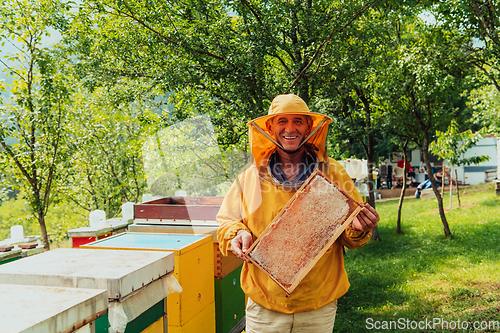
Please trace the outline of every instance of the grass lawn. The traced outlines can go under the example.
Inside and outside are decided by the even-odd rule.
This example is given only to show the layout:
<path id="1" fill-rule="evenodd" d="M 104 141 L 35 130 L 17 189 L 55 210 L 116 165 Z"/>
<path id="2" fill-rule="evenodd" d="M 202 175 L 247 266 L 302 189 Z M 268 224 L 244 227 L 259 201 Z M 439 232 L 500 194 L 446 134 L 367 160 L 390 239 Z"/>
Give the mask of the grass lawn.
<path id="1" fill-rule="evenodd" d="M 334 332 L 386 332 L 392 325 L 393 331 L 410 330 L 417 332 L 435 331 L 446 332 L 496 332 L 500 331 L 500 200 L 494 193 L 494 183 L 461 189 L 462 208 L 458 208 L 457 197 L 452 197 L 454 209 L 449 210 L 449 196 L 445 194 L 444 203 L 448 222 L 453 235 L 453 239 L 446 239 L 438 212 L 436 198 L 426 199 L 405 198 L 402 214 L 403 235 L 395 235 L 398 199 L 376 203 L 380 217 L 379 230 L 382 242 L 370 241 L 364 248 L 346 251 L 345 265 L 352 288 L 340 300 Z M 428 329 L 437 323 L 434 330 Z M 474 330 L 474 321 L 478 329 Z"/>

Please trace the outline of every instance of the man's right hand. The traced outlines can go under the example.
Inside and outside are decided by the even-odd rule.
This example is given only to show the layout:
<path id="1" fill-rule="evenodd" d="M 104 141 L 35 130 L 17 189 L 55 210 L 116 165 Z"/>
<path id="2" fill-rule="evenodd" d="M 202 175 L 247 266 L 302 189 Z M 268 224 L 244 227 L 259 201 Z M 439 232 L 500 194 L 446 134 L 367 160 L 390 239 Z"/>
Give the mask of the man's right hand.
<path id="1" fill-rule="evenodd" d="M 234 255 L 239 258 L 249 263 L 251 263 L 251 261 L 247 259 L 244 255 L 250 246 L 252 245 L 253 241 L 252 235 L 247 231 L 245 230 L 239 230 L 236 236 L 232 239 L 231 244 L 231 249 Z"/>

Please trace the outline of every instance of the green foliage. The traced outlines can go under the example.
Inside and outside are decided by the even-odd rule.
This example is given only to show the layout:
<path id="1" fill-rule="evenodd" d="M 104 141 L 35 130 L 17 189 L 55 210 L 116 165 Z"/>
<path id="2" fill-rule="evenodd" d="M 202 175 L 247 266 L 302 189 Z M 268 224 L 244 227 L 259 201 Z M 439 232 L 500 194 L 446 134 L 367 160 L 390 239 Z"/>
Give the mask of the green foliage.
<path id="1" fill-rule="evenodd" d="M 68 172 L 68 177 L 64 188 L 67 198 L 89 212 L 96 209 L 105 210 L 108 218 L 114 217 L 121 212 L 121 206 L 125 201 L 138 202 L 140 195 L 146 191 L 146 181 L 143 169 L 142 154 L 142 146 L 145 140 L 151 133 L 152 125 L 147 123 L 144 119 L 149 119 L 154 125 L 158 125 L 157 116 L 153 113 L 158 105 L 150 100 L 151 96 L 140 92 L 145 87 L 125 81 L 110 88 L 104 87 L 95 89 L 91 94 L 84 87 L 80 88 L 79 93 L 72 106 L 73 110 L 73 116 L 71 124 L 72 141 L 71 146 L 73 154 L 65 165 Z"/>
<path id="2" fill-rule="evenodd" d="M 465 42 L 463 48 L 467 52 L 475 67 L 479 69 L 494 85 L 500 93 L 500 68 L 498 60 L 500 59 L 500 18 L 500 2 L 493 0 L 457 0 L 455 1 L 443 1 L 433 7 L 433 12 L 437 17 L 440 23 L 444 25 L 445 29 L 458 31 L 461 35 L 461 39 Z"/>
<path id="3" fill-rule="evenodd" d="M 487 134 L 486 128 L 474 133 L 470 130 L 465 131 L 460 133 L 456 122 L 452 120 L 451 124 L 446 132 L 436 131 L 436 140 L 431 143 L 429 148 L 433 154 L 449 161 L 450 165 L 455 165 L 459 166 L 463 165 L 468 166 L 474 164 L 478 164 L 489 160 L 489 156 L 485 155 L 479 155 L 468 157 L 464 157 L 466 151 L 472 147 Z"/>
<path id="4" fill-rule="evenodd" d="M 324 71 L 329 72 L 336 61 L 325 56 L 328 49 L 334 55 L 333 46 L 338 43 L 337 38 L 356 18 L 370 7 L 361 1 L 265 2 L 204 1 L 190 2 L 175 1 L 153 6 L 147 2 L 131 2 L 117 6 L 113 1 L 84 1 L 73 18 L 71 29 L 66 31 L 67 43 L 77 57 L 79 73 L 88 86 L 94 87 L 105 84 L 113 84 L 117 79 L 125 77 L 148 81 L 153 89 L 161 93 L 172 92 L 176 102 L 181 101 L 184 107 L 189 104 L 201 114 L 209 114 L 220 136 L 221 143 L 231 145 L 244 144 L 247 120 L 263 115 L 272 99 L 279 93 L 296 92 L 308 103 L 316 94 L 316 89 L 323 81 Z M 185 109 L 176 107 L 173 118 L 184 118 Z M 196 104 L 201 100 L 211 101 L 201 107 Z"/>
<path id="5" fill-rule="evenodd" d="M 470 77 L 473 73 L 465 55 L 459 48 L 459 35 L 429 27 L 418 20 L 400 25 L 400 45 L 387 57 L 389 61 L 384 69 L 386 73 L 386 80 L 378 87 L 378 99 L 383 109 L 387 111 L 384 118 L 386 130 L 402 139 L 407 139 L 415 143 L 422 148 L 429 144 L 435 130 L 444 129 L 452 119 L 461 119 L 464 109 L 464 105 L 461 101 L 464 90 L 470 89 Z"/>
<path id="6" fill-rule="evenodd" d="M 51 206 L 46 217 L 47 230 L 50 235 L 50 241 L 58 243 L 67 238 L 67 231 L 69 230 L 88 225 L 88 214 L 80 209 L 76 205 L 69 203 L 60 203 Z M 40 235 L 40 226 L 38 222 L 34 217 L 33 213 L 29 204 L 26 200 L 22 199 L 11 198 L 10 200 L 3 202 L 0 206 L 0 240 L 10 237 L 10 227 L 14 225 L 23 225 L 24 236 L 31 235 Z"/>
<path id="7" fill-rule="evenodd" d="M 405 121 L 383 121 L 386 109 L 402 112 L 398 104 L 405 89 L 414 89 L 421 106 L 435 98 L 424 96 L 434 94 L 437 89 L 447 97 L 432 103 L 457 119 L 464 111 L 456 107 L 463 89 L 457 78 L 467 74 L 463 66 L 455 32 L 431 28 L 426 30 L 416 16 L 424 8 L 416 2 L 377 4 L 352 1 L 277 2 L 198 1 L 194 4 L 175 1 L 152 7 L 145 2 L 114 3 L 106 0 L 85 1 L 73 15 L 71 27 L 64 31 L 66 44 L 77 60 L 77 72 L 91 90 L 103 85 L 113 85 L 125 77 L 145 83 L 159 94 L 173 93 L 169 96 L 176 107 L 165 118 L 167 124 L 186 119 L 191 114 L 209 114 L 215 127 L 219 142 L 224 148 L 236 145 L 241 151 L 246 140 L 246 122 L 264 113 L 270 101 L 278 93 L 295 92 L 307 101 L 313 110 L 334 115 L 330 133 L 331 146 L 339 144 L 352 155 L 367 154 L 373 160 L 387 156 L 387 144 L 374 148 L 374 142 L 387 142 L 388 123 L 397 123 L 402 132 L 418 127 L 410 117 L 403 116 Z M 443 118 L 439 115 L 433 118 L 438 121 Z"/>
<path id="8" fill-rule="evenodd" d="M 500 92 L 492 85 L 484 85 L 472 91 L 469 99 L 469 103 L 474 111 L 474 123 L 486 126 L 489 132 L 496 135 L 500 135 Z"/>
<path id="9" fill-rule="evenodd" d="M 4 201 L 0 207 L 0 239 L 4 239 L 10 237 L 10 227 L 14 225 L 23 225 L 24 235 L 39 235 L 40 233 L 38 222 L 34 217 L 28 203 L 24 200 L 17 200 L 13 198 L 7 201 Z"/>
<path id="10" fill-rule="evenodd" d="M 45 248 L 49 248 L 44 218 L 47 213 L 48 208 L 55 198 L 54 191 L 64 179 L 61 164 L 69 154 L 64 144 L 67 138 L 64 130 L 68 117 L 68 103 L 70 96 L 70 79 L 64 73 L 65 58 L 42 47 L 42 37 L 48 35 L 48 28 L 66 8 L 56 1 L 2 1 L 0 12 L 0 39 L 4 42 L 8 40 L 17 40 L 19 53 L 7 56 L 7 61 L 0 60 L 13 80 L 9 86 L 12 97 L 12 104 L 2 106 L 0 110 L 0 144 L 2 148 L 0 152 L 0 164 L 5 172 L 16 177 L 15 186 L 22 188 L 26 198 L 30 204 L 33 213 L 40 225 Z"/>
<path id="11" fill-rule="evenodd" d="M 454 230 L 454 239 L 444 238 L 441 234 L 438 211 L 434 208 L 436 204 L 435 199 L 406 199 L 403 209 L 404 235 L 395 235 L 398 199 L 377 203 L 377 210 L 381 218 L 379 229 L 383 242 L 371 242 L 361 249 L 348 250 L 345 259 L 345 264 L 351 286 L 346 295 L 340 298 L 334 332 L 365 332 L 367 318 L 378 320 L 397 320 L 403 318 L 413 321 L 422 321 L 426 318 L 441 318 L 445 320 L 478 321 L 498 321 L 499 294 L 498 283 L 500 276 L 497 253 L 500 249 L 498 242 L 500 235 L 499 219 L 500 213 L 499 198 L 495 196 L 492 184 L 463 189 L 462 208 L 455 208 L 447 213 Z"/>

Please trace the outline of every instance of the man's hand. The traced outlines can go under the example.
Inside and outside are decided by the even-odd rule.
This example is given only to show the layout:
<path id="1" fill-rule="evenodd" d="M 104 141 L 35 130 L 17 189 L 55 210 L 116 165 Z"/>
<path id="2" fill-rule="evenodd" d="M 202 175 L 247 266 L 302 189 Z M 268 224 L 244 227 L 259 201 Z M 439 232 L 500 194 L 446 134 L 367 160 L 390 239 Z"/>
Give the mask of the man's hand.
<path id="1" fill-rule="evenodd" d="M 252 236 L 248 231 L 244 230 L 239 230 L 236 236 L 232 239 L 231 244 L 231 249 L 235 256 L 249 263 L 251 263 L 251 261 L 247 259 L 244 255 L 244 254 L 252 244 L 253 240 Z"/>
<path id="2" fill-rule="evenodd" d="M 359 214 L 353 220 L 352 225 L 352 229 L 358 231 L 367 232 L 371 230 L 376 227 L 378 222 L 379 222 L 380 218 L 378 214 L 375 209 L 368 204 L 365 204 Z"/>

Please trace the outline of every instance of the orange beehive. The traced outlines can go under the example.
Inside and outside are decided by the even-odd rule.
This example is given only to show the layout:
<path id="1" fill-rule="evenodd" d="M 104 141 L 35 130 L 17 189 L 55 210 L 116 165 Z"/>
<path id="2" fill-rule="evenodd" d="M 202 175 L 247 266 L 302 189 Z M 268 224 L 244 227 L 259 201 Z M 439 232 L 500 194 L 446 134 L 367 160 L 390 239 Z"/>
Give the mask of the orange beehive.
<path id="1" fill-rule="evenodd" d="M 362 208 L 362 204 L 353 199 L 343 190 L 338 188 L 321 172 L 316 170 L 301 187 L 248 250 L 246 256 L 276 282 L 289 294 L 293 291 L 314 265 L 341 234 Z"/>

